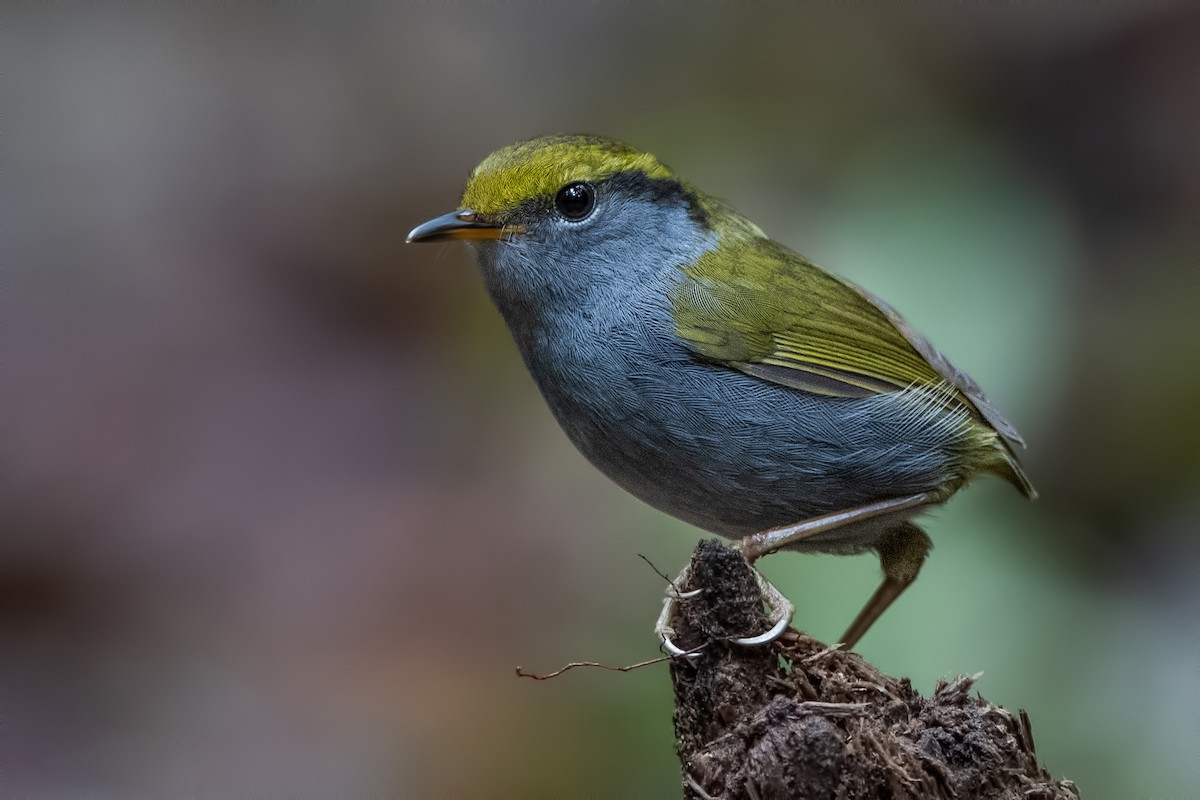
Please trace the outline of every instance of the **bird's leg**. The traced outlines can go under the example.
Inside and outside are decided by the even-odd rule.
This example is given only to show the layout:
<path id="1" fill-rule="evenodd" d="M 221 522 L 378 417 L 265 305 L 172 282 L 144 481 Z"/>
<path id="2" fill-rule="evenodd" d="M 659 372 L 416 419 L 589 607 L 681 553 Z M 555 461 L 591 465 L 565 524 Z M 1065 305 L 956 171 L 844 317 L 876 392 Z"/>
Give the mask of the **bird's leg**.
<path id="1" fill-rule="evenodd" d="M 916 509 L 930 502 L 929 495 L 923 493 L 905 497 L 888 499 L 808 519 L 796 524 L 769 530 L 743 537 L 734 546 L 752 564 L 757 558 L 811 537 L 844 526 L 860 523 L 884 515 Z M 787 629 L 795 606 L 755 570 L 760 590 L 776 621 L 769 630 L 759 635 L 731 640 L 736 644 L 755 646 L 773 641 Z M 671 624 L 677 601 L 697 596 L 699 590 L 683 593 L 679 589 L 690 575 L 686 568 L 669 588 L 655 630 L 665 650 L 674 657 L 696 655 L 679 647 L 672 641 L 673 630 Z M 888 596 L 884 592 L 889 587 L 887 581 L 860 615 L 863 625 L 859 636 L 907 584 L 903 584 Z M 908 582 L 913 579 L 924 555 L 923 550 Z M 876 599 L 881 603 L 872 615 L 867 614 L 876 606 Z"/>
<path id="2" fill-rule="evenodd" d="M 844 649 L 851 649 L 876 620 L 915 579 L 931 546 L 931 540 L 918 526 L 906 521 L 883 536 L 876 544 L 885 577 L 882 583 L 851 624 L 842 639 Z"/>
<path id="3" fill-rule="evenodd" d="M 801 522 L 749 535 L 738 541 L 737 548 L 751 563 L 763 556 L 798 543 L 813 536 L 845 526 L 861 523 L 876 517 L 918 508 L 931 502 L 930 496 L 926 492 L 909 496 L 887 499 L 808 519 Z"/>

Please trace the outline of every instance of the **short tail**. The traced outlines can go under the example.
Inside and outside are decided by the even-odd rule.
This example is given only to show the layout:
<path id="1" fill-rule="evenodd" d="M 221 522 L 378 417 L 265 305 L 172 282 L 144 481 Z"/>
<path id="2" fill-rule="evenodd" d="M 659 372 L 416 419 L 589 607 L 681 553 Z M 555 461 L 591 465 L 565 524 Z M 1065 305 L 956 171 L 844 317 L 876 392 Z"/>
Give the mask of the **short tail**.
<path id="1" fill-rule="evenodd" d="M 1030 500 L 1036 499 L 1038 494 L 1029 477 L 1008 440 L 1001 437 L 1000 441 L 1003 448 L 1002 458 L 994 471 L 1010 482 Z"/>

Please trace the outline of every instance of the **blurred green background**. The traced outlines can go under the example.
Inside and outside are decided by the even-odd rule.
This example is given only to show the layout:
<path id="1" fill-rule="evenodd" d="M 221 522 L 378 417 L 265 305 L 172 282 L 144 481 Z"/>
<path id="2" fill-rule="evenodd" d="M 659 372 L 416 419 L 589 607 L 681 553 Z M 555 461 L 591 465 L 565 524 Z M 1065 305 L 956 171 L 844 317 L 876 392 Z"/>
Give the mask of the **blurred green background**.
<path id="1" fill-rule="evenodd" d="M 630 140 L 744 212 L 778 239 L 886 298 L 981 383 L 1031 443 L 1026 463 L 1043 497 L 1031 505 L 999 481 L 981 480 L 928 520 L 935 547 L 921 578 L 860 645 L 864 656 L 927 692 L 938 678 L 984 671 L 979 690 L 992 701 L 1031 712 L 1039 753 L 1054 775 L 1077 780 L 1086 797 L 1198 797 L 1200 460 L 1196 318 L 1198 176 L 1195 5 L 1132 3 L 961 7 L 482 5 L 392 7 L 333 4 L 19 4 L 4 15 L 4 406 L 1 460 L 6 790 L 16 796 L 673 796 L 679 791 L 665 666 L 624 674 L 581 671 L 544 684 L 515 678 L 513 666 L 545 671 L 576 658 L 619 664 L 650 657 L 662 583 L 636 554 L 674 574 L 701 534 L 628 498 L 576 455 L 543 406 L 462 246 L 403 247 L 411 226 L 454 208 L 468 170 L 495 147 L 542 132 L 592 132 Z M 763 569 L 798 604 L 797 624 L 820 638 L 837 636 L 879 579 L 876 559 L 779 555 Z"/>

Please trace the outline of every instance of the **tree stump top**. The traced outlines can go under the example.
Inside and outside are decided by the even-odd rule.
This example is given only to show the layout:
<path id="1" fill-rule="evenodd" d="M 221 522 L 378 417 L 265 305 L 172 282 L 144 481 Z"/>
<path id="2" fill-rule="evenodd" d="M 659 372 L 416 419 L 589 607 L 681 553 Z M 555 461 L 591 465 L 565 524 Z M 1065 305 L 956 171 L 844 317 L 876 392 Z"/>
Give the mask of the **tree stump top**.
<path id="1" fill-rule="evenodd" d="M 922 697 L 907 679 L 887 676 L 853 652 L 844 652 L 791 629 L 772 645 L 749 648 L 731 644 L 728 639 L 760 633 L 768 625 L 752 570 L 740 555 L 715 541 L 705 541 L 694 552 L 688 588 L 704 588 L 699 596 L 680 603 L 674 623 L 680 647 L 701 648 L 698 657 L 673 660 L 671 672 L 676 698 L 675 727 L 686 798 L 840 798 L 1022 798 L 1026 800 L 1077 800 L 1079 792 L 1072 782 L 1055 780 L 1038 765 L 1028 716 L 1022 711 L 1015 715 L 971 692 L 974 676 L 939 682 L 930 698 Z"/>

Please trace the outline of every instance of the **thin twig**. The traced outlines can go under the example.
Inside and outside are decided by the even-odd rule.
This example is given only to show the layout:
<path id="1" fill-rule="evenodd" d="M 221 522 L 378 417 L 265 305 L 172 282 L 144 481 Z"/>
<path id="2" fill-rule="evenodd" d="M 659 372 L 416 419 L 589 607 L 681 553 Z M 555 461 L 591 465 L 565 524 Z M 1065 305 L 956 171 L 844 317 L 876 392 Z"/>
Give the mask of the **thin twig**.
<path id="1" fill-rule="evenodd" d="M 529 673 L 520 666 L 516 667 L 515 671 L 517 676 L 540 681 L 552 679 L 572 669 L 582 667 L 588 667 L 617 672 L 628 672 L 648 666 L 669 661 L 674 657 L 670 656 L 662 656 L 630 665 L 618 666 L 608 665 L 597 662 L 570 662 L 559 669 L 546 674 Z"/>
<path id="2" fill-rule="evenodd" d="M 867 703 L 847 703 L 812 701 L 804 701 L 794 706 L 795 710 L 802 712 L 820 713 L 826 716 L 852 716 L 863 713 L 871 705 Z"/>
<path id="3" fill-rule="evenodd" d="M 829 646 L 817 653 L 803 659 L 798 663 L 806 665 L 814 663 L 832 653 L 838 651 L 843 647 L 842 643 L 836 643 Z"/>
<path id="4" fill-rule="evenodd" d="M 649 558 L 640 553 L 636 555 L 641 559 L 659 576 L 670 585 L 673 587 L 674 583 L 670 577 L 659 569 Z"/>
<path id="5" fill-rule="evenodd" d="M 714 796 L 710 794 L 685 770 L 683 773 L 683 777 L 691 789 L 703 800 L 717 800 Z"/>

